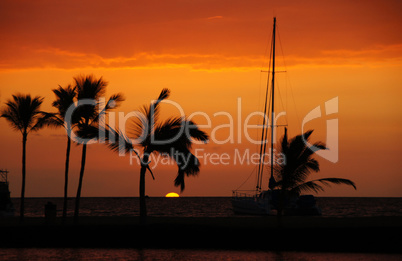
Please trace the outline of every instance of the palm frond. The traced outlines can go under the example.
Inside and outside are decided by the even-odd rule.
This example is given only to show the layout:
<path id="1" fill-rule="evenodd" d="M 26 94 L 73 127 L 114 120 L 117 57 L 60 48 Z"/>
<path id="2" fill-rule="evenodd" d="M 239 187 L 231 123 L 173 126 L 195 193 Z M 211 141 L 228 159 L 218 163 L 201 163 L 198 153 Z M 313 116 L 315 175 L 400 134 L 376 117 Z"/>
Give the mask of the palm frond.
<path id="1" fill-rule="evenodd" d="M 82 75 L 74 77 L 76 91 L 77 93 L 77 99 L 97 99 L 105 94 L 106 88 L 108 84 L 106 81 L 105 82 L 101 76 L 98 80 L 93 75 L 89 75 L 85 76 Z"/>
<path id="2" fill-rule="evenodd" d="M 12 95 L 12 99 L 9 99 L 5 104 L 7 105 L 1 111 L 1 117 L 5 118 L 9 122 L 13 129 L 18 130 L 22 132 L 29 132 L 31 128 L 37 124 L 37 120 L 41 118 L 41 114 L 40 107 L 43 102 L 44 98 L 39 96 L 33 97 L 33 99 L 30 95 L 16 94 Z"/>
<path id="3" fill-rule="evenodd" d="M 208 142 L 209 137 L 205 132 L 200 130 L 194 122 L 185 120 L 181 117 L 172 117 L 161 124 L 157 125 L 153 134 L 153 138 L 150 144 L 155 148 L 153 149 L 162 152 L 167 152 L 167 154 L 172 147 L 177 149 L 182 148 L 190 149 L 193 143 L 192 139 L 198 140 L 204 143 Z"/>
<path id="4" fill-rule="evenodd" d="M 109 110 L 118 106 L 124 100 L 124 96 L 120 93 L 112 95 L 107 101 L 103 98 L 108 83 L 101 77 L 97 79 L 92 75 L 85 76 L 78 76 L 74 78 L 77 102 L 72 117 L 72 127 L 76 126 L 76 132 L 78 137 L 77 141 L 81 138 L 80 142 L 86 142 L 92 139 L 102 139 L 106 136 L 112 135 L 112 133 L 104 128 L 104 118 Z"/>
<path id="5" fill-rule="evenodd" d="M 314 153 L 317 151 L 322 150 L 328 150 L 328 148 L 327 148 L 325 143 L 319 142 L 314 143 L 312 146 L 311 145 L 308 149 Z"/>
<path id="6" fill-rule="evenodd" d="M 172 117 L 161 124 L 157 125 L 152 136 L 152 139 L 149 145 L 152 149 L 161 153 L 170 153 L 171 149 L 175 150 L 183 148 L 187 148 L 187 149 L 191 147 L 191 142 L 190 137 L 187 136 L 185 132 L 185 121 L 180 117 Z"/>
<path id="7" fill-rule="evenodd" d="M 163 89 L 157 99 L 148 106 L 145 105 L 140 108 L 135 118 L 131 122 L 129 126 L 129 135 L 138 141 L 143 147 L 147 147 L 150 143 L 151 139 L 151 135 L 153 134 L 155 126 L 156 125 L 159 112 L 159 103 L 163 100 L 169 97 L 170 93 L 170 89 Z"/>
<path id="8" fill-rule="evenodd" d="M 168 89 L 162 89 L 161 93 L 160 94 L 156 100 L 150 104 L 149 109 L 148 111 L 147 109 L 147 117 L 150 124 L 154 124 L 156 122 L 159 112 L 159 105 L 163 100 L 168 98 L 170 94 L 170 90 Z"/>
<path id="9" fill-rule="evenodd" d="M 310 172 L 310 171 L 319 172 L 320 170 L 319 163 L 316 159 L 312 158 L 310 158 L 306 161 L 305 166 L 307 171 Z"/>
<path id="10" fill-rule="evenodd" d="M 301 135 L 303 136 L 301 136 L 304 141 L 308 141 L 310 137 L 314 130 L 310 130 L 306 131 L 306 132 Z M 299 136 L 295 137 L 298 139 Z"/>
<path id="11" fill-rule="evenodd" d="M 306 182 L 296 186 L 290 189 L 291 192 L 299 195 L 301 192 L 310 191 L 317 193 L 323 191 L 324 191 L 324 188 L 320 185 L 316 183 L 318 182 L 324 185 L 329 186 L 332 184 L 343 184 L 351 186 L 355 189 L 357 189 L 355 183 L 352 181 L 348 179 L 336 178 L 321 178 L 323 179 L 319 179 Z"/>
<path id="12" fill-rule="evenodd" d="M 167 99 L 170 95 L 170 90 L 166 88 L 162 89 L 162 90 L 158 98 L 157 102 L 159 102 L 165 99 Z"/>
<path id="13" fill-rule="evenodd" d="M 127 153 L 131 152 L 129 151 L 134 149 L 133 145 L 128 137 L 118 129 L 114 129 L 108 125 L 107 124 L 106 129 L 102 130 L 106 132 L 102 135 L 105 139 L 107 143 L 109 148 L 114 151 L 120 153 Z"/>
<path id="14" fill-rule="evenodd" d="M 156 126 L 151 140 L 147 148 L 147 152 L 156 152 L 169 157 L 177 163 L 178 171 L 175 181 L 175 185 L 181 187 L 181 190 L 184 190 L 185 186 L 184 180 L 185 176 L 198 175 L 200 164 L 197 158 L 190 152 L 191 144 L 191 135 L 200 140 L 205 141 L 208 139 L 208 135 L 198 129 L 194 123 L 191 123 L 193 128 L 190 130 L 186 130 L 187 125 L 187 121 L 180 117 L 173 117 Z"/>
<path id="15" fill-rule="evenodd" d="M 176 186 L 180 186 L 182 192 L 185 188 L 185 176 L 197 176 L 200 170 L 200 164 L 198 160 L 190 151 L 186 150 L 185 150 L 178 153 L 177 154 L 177 155 L 181 155 L 175 159 L 178 166 L 178 172 L 176 177 L 174 181 L 174 185 Z"/>
<path id="16" fill-rule="evenodd" d="M 313 146 L 308 147 L 306 143 L 303 140 L 303 146 L 299 146 L 299 147 L 301 150 L 298 154 L 300 155 L 298 156 L 300 161 L 305 161 L 309 159 L 314 153 L 320 150 L 326 150 L 327 148 L 325 144 L 321 142 L 317 142 L 312 145 Z"/>
<path id="17" fill-rule="evenodd" d="M 148 149 L 150 151 L 154 151 L 170 157 L 175 161 L 178 167 L 178 172 L 174 184 L 184 190 L 185 186 L 184 180 L 185 176 L 198 175 L 200 164 L 198 160 L 190 151 L 192 143 L 192 138 L 203 142 L 207 142 L 209 137 L 206 133 L 200 130 L 194 122 L 185 120 L 181 117 L 173 117 L 156 126 L 153 134 L 153 138 L 150 143 Z"/>
<path id="18" fill-rule="evenodd" d="M 101 110 L 98 106 L 98 111 L 94 114 L 93 118 L 93 122 L 98 122 L 105 114 L 106 116 L 106 112 L 119 106 L 125 99 L 123 95 L 123 94 L 118 93 L 120 94 L 116 94 L 112 95 L 103 107 Z M 97 105 L 100 106 L 100 104 Z"/>
<path id="19" fill-rule="evenodd" d="M 109 99 L 105 107 L 106 110 L 112 109 L 118 107 L 125 99 L 124 95 L 121 93 L 116 93 L 118 94 L 113 94 Z"/>
<path id="20" fill-rule="evenodd" d="M 311 172 L 316 172 L 320 171 L 319 162 L 313 158 L 314 153 L 319 150 L 323 150 L 327 149 L 326 145 L 321 142 L 317 142 L 312 145 L 307 145 L 313 131 L 314 130 L 310 130 L 293 138 L 289 142 L 287 136 L 287 131 L 286 131 L 281 143 L 281 153 L 285 155 L 286 164 L 275 166 L 275 176 L 277 177 L 279 186 L 283 189 L 288 191 L 292 191 L 299 194 L 303 191 L 311 191 L 316 192 L 323 191 L 323 187 L 320 185 L 341 184 L 351 185 L 356 188 L 354 183 L 351 181 L 346 179 L 328 178 L 320 179 L 306 182 L 307 179 Z"/>
<path id="21" fill-rule="evenodd" d="M 351 186 L 356 190 L 357 188 L 354 182 L 348 179 L 338 178 L 323 178 L 321 179 L 315 180 L 316 182 L 320 182 L 328 186 L 330 186 L 331 182 L 333 184 L 342 184 Z"/>
<path id="22" fill-rule="evenodd" d="M 52 106 L 56 108 L 61 118 L 64 118 L 66 113 L 70 106 L 74 104 L 74 102 L 76 95 L 75 87 L 73 87 L 70 85 L 64 88 L 63 87 L 59 85 L 60 86 L 56 89 L 52 90 L 56 97 L 57 98 L 53 101 Z"/>
<path id="23" fill-rule="evenodd" d="M 153 130 L 153 127 L 148 120 L 148 111 L 149 107 L 145 106 L 144 106 L 139 109 L 139 110 L 136 115 L 136 117 L 132 119 L 129 123 L 128 128 L 128 134 L 129 136 L 137 141 L 136 143 L 140 144 L 144 147 L 146 147 L 150 140 L 150 136 Z"/>
<path id="24" fill-rule="evenodd" d="M 324 191 L 324 188 L 318 184 L 314 181 L 309 181 L 296 186 L 290 189 L 290 193 L 294 194 L 299 195 L 303 192 L 307 192 L 308 191 L 317 193 L 320 192 Z"/>
<path id="25" fill-rule="evenodd" d="M 157 100 L 150 104 L 149 108 L 150 109 L 146 111 L 147 113 L 148 125 L 150 126 L 149 130 L 151 134 L 153 127 L 156 123 L 159 113 L 159 105 L 163 100 L 168 98 L 170 95 L 170 90 L 165 88 L 164 90 L 163 88 Z"/>
<path id="26" fill-rule="evenodd" d="M 59 127 L 61 122 L 60 121 L 54 113 L 40 112 L 40 116 L 37 119 L 35 124 L 30 128 L 29 132 L 34 132 L 39 130 L 45 126 L 52 127 Z"/>
<path id="27" fill-rule="evenodd" d="M 158 153 L 163 156 L 168 157 L 175 161 L 178 167 L 178 172 L 174 184 L 184 190 L 185 186 L 184 180 L 185 176 L 197 175 L 200 170 L 200 164 L 198 160 L 190 151 L 192 143 L 192 139 L 198 140 L 204 142 L 208 142 L 208 135 L 204 132 L 200 130 L 196 124 L 181 117 L 172 117 L 162 123 L 157 122 L 159 109 L 159 105 L 163 100 L 168 98 L 170 94 L 169 89 L 163 89 L 157 99 L 148 106 L 144 106 L 140 108 L 139 112 L 134 119 L 130 122 L 128 134 L 137 140 L 138 144 L 142 146 L 144 150 L 144 155 L 148 155 L 152 153 Z M 108 144 L 111 149 L 118 152 L 127 152 L 133 149 L 133 145 L 128 137 L 121 133 L 118 129 L 114 129 L 107 126 L 108 132 L 114 137 L 118 137 L 119 142 L 115 139 L 114 143 L 109 140 Z M 154 179 L 153 174 L 148 165 L 147 167 Z M 139 158 L 138 153 L 134 150 L 134 151 Z M 110 135 L 105 135 L 106 139 Z M 125 144 L 123 147 L 121 144 Z"/>
<path id="28" fill-rule="evenodd" d="M 298 135 L 291 139 L 288 146 L 289 154 L 296 158 L 297 158 L 304 152 L 307 147 L 306 145 L 306 141 L 308 141 L 313 131 L 314 130 L 310 130 L 300 135 Z"/>
<path id="29" fill-rule="evenodd" d="M 0 112 L 0 117 L 5 119 L 5 120 L 9 122 L 10 126 L 15 130 L 23 131 L 22 130 L 23 128 L 21 123 L 19 120 L 18 114 L 16 112 L 12 107 L 7 104 L 5 104 L 9 107 L 2 108 L 2 109 Z"/>
<path id="30" fill-rule="evenodd" d="M 59 118 L 57 114 L 55 113 L 51 113 L 54 115 L 48 119 L 47 124 L 48 127 L 57 128 L 64 126 L 65 126 L 65 124 L 64 119 Z"/>
<path id="31" fill-rule="evenodd" d="M 203 143 L 207 143 L 209 139 L 209 138 L 208 134 L 203 131 L 201 131 L 195 123 L 191 121 L 186 121 L 185 123 L 186 131 L 190 136 L 190 137 L 199 141 L 202 141 Z"/>
<path id="32" fill-rule="evenodd" d="M 89 125 L 81 122 L 77 124 L 77 128 L 75 132 L 76 136 L 73 140 L 78 143 L 81 144 L 85 144 L 92 140 L 96 139 L 100 136 L 99 133 L 99 126 L 95 125 Z"/>

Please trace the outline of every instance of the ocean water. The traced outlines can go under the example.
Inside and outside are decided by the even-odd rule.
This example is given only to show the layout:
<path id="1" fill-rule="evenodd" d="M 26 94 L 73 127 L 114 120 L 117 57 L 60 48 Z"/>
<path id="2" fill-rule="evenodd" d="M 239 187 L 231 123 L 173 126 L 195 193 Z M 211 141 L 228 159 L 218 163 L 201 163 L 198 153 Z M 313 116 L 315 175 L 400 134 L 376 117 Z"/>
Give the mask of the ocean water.
<path id="1" fill-rule="evenodd" d="M 230 197 L 185 197 L 175 198 L 151 197 L 147 199 L 147 208 L 149 216 L 168 216 L 191 217 L 229 217 L 235 215 L 232 210 Z M 324 217 L 355 217 L 378 216 L 402 216 L 402 198 L 365 198 L 319 197 L 316 204 L 322 209 L 322 213 Z M 139 216 L 139 200 L 135 197 L 91 197 L 81 199 L 80 208 L 80 216 Z M 51 202 L 57 205 L 57 212 L 59 216 L 62 214 L 63 198 L 25 198 L 25 215 L 28 217 L 44 217 L 44 206 L 47 202 Z M 74 208 L 74 197 L 68 200 L 68 215 L 72 217 Z M 16 210 L 19 210 L 19 198 L 12 198 Z"/>
<path id="2" fill-rule="evenodd" d="M 295 260 L 305 261 L 328 260 L 363 260 L 367 261 L 374 260 L 402 260 L 402 255 L 398 253 L 349 253 L 327 252 L 269 251 L 264 251 L 197 249 L 154 249 L 120 248 L 109 249 L 104 248 L 0 248 L 0 260 L 79 260 L 139 260 L 143 261 L 152 260 L 184 260 L 188 261 L 203 260 Z M 229 197 L 196 197 L 164 198 L 152 197 L 147 199 L 148 215 L 153 216 L 209 217 L 226 217 L 234 216 Z M 317 198 L 317 204 L 322 208 L 323 216 L 336 217 L 381 216 L 402 216 L 402 198 Z M 80 215 L 85 216 L 138 216 L 139 198 L 101 198 L 82 198 Z M 61 215 L 63 202 L 63 198 L 26 198 L 26 216 L 35 217 L 44 216 L 44 205 L 49 201 L 57 205 L 58 215 Z M 68 216 L 73 216 L 74 199 L 70 199 Z M 14 198 L 13 201 L 18 211 L 19 199 Z"/>
<path id="3" fill-rule="evenodd" d="M 188 261 L 221 260 L 223 261 L 228 260 L 274 260 L 317 261 L 326 261 L 341 260 L 345 261 L 354 260 L 362 260 L 366 261 L 377 260 L 384 260 L 388 261 L 401 260 L 401 255 L 397 254 L 353 253 L 330 253 L 308 252 L 284 252 L 262 251 L 245 251 L 223 250 L 206 250 L 160 249 L 88 249 L 62 248 L 42 248 L 38 249 L 34 248 L 18 248 L 14 249 L 0 249 L 0 260 L 7 260 L 11 261 L 16 260 L 22 261 L 31 260 L 75 260 L 79 261 L 84 260 L 139 260 L 143 261 L 152 260 Z"/>

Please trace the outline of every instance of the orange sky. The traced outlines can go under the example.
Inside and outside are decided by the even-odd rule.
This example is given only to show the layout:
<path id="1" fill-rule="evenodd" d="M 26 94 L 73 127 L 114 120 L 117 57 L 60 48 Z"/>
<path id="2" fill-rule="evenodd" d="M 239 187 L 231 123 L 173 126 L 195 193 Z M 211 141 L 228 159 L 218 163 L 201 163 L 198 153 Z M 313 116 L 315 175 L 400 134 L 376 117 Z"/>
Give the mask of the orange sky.
<path id="1" fill-rule="evenodd" d="M 399 106 L 402 78 L 401 1 L 337 1 L 331 4 L 320 1 L 288 1 L 281 3 L 270 1 L 175 1 L 166 1 L 4 1 L 0 2 L 0 101 L 2 105 L 15 92 L 45 96 L 43 109 L 52 111 L 51 103 L 54 98 L 51 89 L 71 83 L 74 76 L 91 73 L 108 81 L 108 93 L 123 92 L 127 98 L 119 110 L 127 113 L 157 97 L 162 88 L 171 88 L 171 100 L 179 104 L 187 115 L 200 111 L 211 117 L 211 126 L 203 129 L 221 141 L 226 139 L 229 128 L 212 131 L 216 127 L 228 123 L 228 117 L 213 114 L 224 111 L 233 116 L 235 128 L 233 132 L 236 138 L 233 144 L 219 144 L 215 142 L 195 147 L 206 153 L 228 154 L 233 158 L 234 150 L 256 152 L 256 146 L 247 141 L 244 135 L 238 140 L 238 97 L 242 103 L 241 123 L 252 112 L 261 110 L 266 74 L 259 72 L 266 67 L 273 15 L 277 16 L 279 34 L 277 64 L 280 70 L 286 66 L 287 73 L 278 75 L 278 86 L 283 102 L 277 102 L 279 111 L 287 109 L 290 136 L 301 133 L 301 122 L 307 113 L 334 97 L 339 98 L 339 113 L 312 121 L 304 127 L 315 129 L 312 141 L 326 141 L 326 119 L 339 118 L 339 162 L 333 163 L 319 157 L 321 172 L 314 177 L 339 177 L 351 179 L 357 183 L 358 191 L 344 186 L 333 186 L 319 196 L 402 196 L 401 156 L 402 152 L 402 111 Z M 62 130 L 44 130 L 28 137 L 26 196 L 63 196 L 65 137 Z M 82 196 L 137 196 L 139 165 L 129 165 L 129 157 L 120 157 L 101 145 L 90 145 L 88 151 Z M 245 180 L 253 169 L 252 165 L 214 165 L 206 162 L 197 178 L 188 178 L 183 196 L 227 196 Z M 21 134 L 12 131 L 4 119 L 0 119 L 0 168 L 9 169 L 12 196 L 19 196 L 21 183 Z M 177 167 L 159 165 L 154 170 L 156 180 L 147 179 L 147 195 L 162 196 L 172 191 L 179 192 L 173 185 Z M 81 152 L 80 147 L 74 146 L 72 152 L 70 178 L 70 197 L 76 194 Z M 161 119 L 179 114 L 167 105 L 163 105 Z M 197 116 L 193 119 L 200 125 L 207 125 L 205 118 Z M 252 177 L 244 189 L 253 187 Z M 292 89 L 295 102 L 290 94 Z"/>

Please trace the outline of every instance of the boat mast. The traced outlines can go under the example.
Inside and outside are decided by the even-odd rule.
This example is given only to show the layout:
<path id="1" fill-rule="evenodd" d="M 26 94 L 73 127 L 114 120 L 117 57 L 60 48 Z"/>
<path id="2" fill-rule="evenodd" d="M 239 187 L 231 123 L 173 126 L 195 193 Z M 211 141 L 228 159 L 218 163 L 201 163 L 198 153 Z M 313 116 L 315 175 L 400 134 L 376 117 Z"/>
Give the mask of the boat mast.
<path id="1" fill-rule="evenodd" d="M 274 134 L 274 116 L 275 118 L 274 111 L 274 95 L 275 87 L 274 89 L 275 79 L 275 46 L 276 26 L 276 17 L 274 17 L 273 32 L 273 45 L 272 50 L 273 54 L 272 65 L 272 98 L 271 105 L 272 103 L 271 112 L 272 110 L 271 119 L 271 152 L 270 150 L 271 158 L 271 175 L 269 181 L 268 187 L 272 189 L 274 188 L 276 184 L 275 180 L 273 176 L 274 168 L 274 153 L 273 149 L 274 141 L 273 142 Z"/>

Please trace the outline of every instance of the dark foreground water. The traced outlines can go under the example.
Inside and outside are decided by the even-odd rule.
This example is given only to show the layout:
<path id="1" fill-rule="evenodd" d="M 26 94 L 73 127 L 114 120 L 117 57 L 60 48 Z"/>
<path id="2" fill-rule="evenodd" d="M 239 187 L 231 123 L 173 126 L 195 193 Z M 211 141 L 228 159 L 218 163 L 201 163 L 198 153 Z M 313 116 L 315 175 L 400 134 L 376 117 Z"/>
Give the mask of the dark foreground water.
<path id="1" fill-rule="evenodd" d="M 188 197 L 174 198 L 152 197 L 147 199 L 147 207 L 149 216 L 169 216 L 192 217 L 229 217 L 234 215 L 231 205 L 230 197 Z M 322 210 L 323 217 L 355 217 L 378 216 L 402 216 L 402 198 L 357 198 L 323 197 L 317 199 L 317 204 Z M 80 216 L 135 216 L 139 215 L 139 202 L 138 198 L 123 198 L 98 197 L 94 198 L 82 198 L 80 205 Z M 39 217 L 44 216 L 44 205 L 49 201 L 57 205 L 58 214 L 60 217 L 62 210 L 63 202 L 63 198 L 27 198 L 25 201 L 25 215 L 28 217 Z M 74 206 L 74 199 L 69 199 L 68 204 L 68 215 L 72 217 Z M 13 199 L 16 210 L 19 210 L 19 199 Z"/>
<path id="2" fill-rule="evenodd" d="M 283 252 L 269 251 L 204 250 L 180 249 L 133 249 L 122 248 L 118 249 L 80 248 L 0 248 L 0 260 L 127 260 L 228 260 L 301 260 L 305 261 L 324 260 L 402 260 L 402 254 L 388 254 L 376 253 L 300 252 L 288 251 Z M 147 198 L 147 204 L 149 216 L 212 217 L 227 217 L 234 216 L 231 208 L 230 197 L 183 197 L 181 198 Z M 395 216 L 402 216 L 402 198 L 318 198 L 317 203 L 322 208 L 323 216 L 332 217 Z M 139 198 L 82 198 L 80 216 L 137 216 L 139 208 Z M 26 198 L 26 217 L 44 217 L 44 205 L 49 201 L 57 205 L 58 217 L 62 213 L 63 198 Z M 73 216 L 74 199 L 70 199 L 68 215 Z M 19 199 L 13 199 L 16 209 L 19 209 Z M 171 240 L 167 236 L 166 241 Z"/>
<path id="3" fill-rule="evenodd" d="M 196 250 L 191 250 L 173 249 L 169 250 L 163 249 L 96 249 L 52 248 L 48 249 L 44 248 L 38 249 L 30 248 L 16 249 L 0 249 L 0 260 L 18 260 L 22 261 L 29 260 L 86 260 L 139 260 L 143 261 L 152 260 L 169 260 L 171 261 L 182 260 L 190 261 L 199 260 L 286 260 L 315 261 L 316 260 L 342 260 L 346 261 L 353 260 L 362 260 L 366 261 L 375 260 L 385 260 L 390 261 L 397 260 L 401 260 L 401 255 L 395 254 L 337 253 L 299 252 L 274 252 L 256 251 Z"/>

